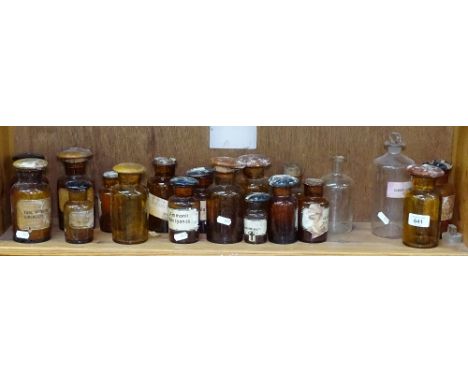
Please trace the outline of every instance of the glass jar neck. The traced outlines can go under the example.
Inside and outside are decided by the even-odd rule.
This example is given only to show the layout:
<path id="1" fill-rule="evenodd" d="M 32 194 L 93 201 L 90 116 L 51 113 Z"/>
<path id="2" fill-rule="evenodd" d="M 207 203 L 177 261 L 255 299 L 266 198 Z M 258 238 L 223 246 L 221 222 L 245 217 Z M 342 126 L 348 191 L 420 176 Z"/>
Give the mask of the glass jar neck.
<path id="1" fill-rule="evenodd" d="M 343 161 L 341 158 L 333 158 L 332 164 L 332 168 L 333 174 L 337 174 L 337 175 L 342 173 L 342 169 Z"/>
<path id="2" fill-rule="evenodd" d="M 323 186 L 319 185 L 314 186 L 310 185 L 304 184 L 304 194 L 305 196 L 316 197 L 322 197 L 323 195 Z"/>
<path id="3" fill-rule="evenodd" d="M 174 177 L 175 171 L 175 164 L 171 165 L 163 165 L 153 164 L 155 176 L 165 178 L 170 178 Z"/>
<path id="4" fill-rule="evenodd" d="M 235 174 L 234 172 L 230 173 L 226 173 L 216 172 L 214 176 L 215 180 L 215 182 L 217 185 L 228 184 L 234 184 L 235 178 Z"/>
<path id="5" fill-rule="evenodd" d="M 18 180 L 19 182 L 28 183 L 38 183 L 42 182 L 43 176 L 43 171 L 41 170 L 17 170 L 17 174 Z"/>
<path id="6" fill-rule="evenodd" d="M 189 186 L 174 186 L 174 195 L 178 197 L 191 197 L 193 194 L 193 187 Z"/>
<path id="7" fill-rule="evenodd" d="M 87 191 L 86 189 L 84 190 L 69 190 L 69 200 L 72 201 L 86 201 L 87 199 Z"/>
<path id="8" fill-rule="evenodd" d="M 137 185 L 140 183 L 142 175 L 140 174 L 124 174 L 120 173 L 118 176 L 118 183 L 120 183 L 122 185 Z"/>
<path id="9" fill-rule="evenodd" d="M 66 175 L 70 176 L 71 175 L 85 175 L 86 171 L 86 169 L 87 161 L 77 162 L 69 162 L 65 161 L 63 162 Z"/>
<path id="10" fill-rule="evenodd" d="M 290 187 L 273 187 L 272 190 L 274 196 L 290 196 L 292 195 L 292 191 Z"/>
<path id="11" fill-rule="evenodd" d="M 424 177 L 413 176 L 415 175 L 412 176 L 413 189 L 420 191 L 430 191 L 434 189 L 436 180 L 434 178 Z"/>
<path id="12" fill-rule="evenodd" d="M 243 170 L 244 175 L 248 178 L 251 179 L 256 179 L 263 178 L 264 176 L 264 168 L 262 167 L 245 167 Z"/>

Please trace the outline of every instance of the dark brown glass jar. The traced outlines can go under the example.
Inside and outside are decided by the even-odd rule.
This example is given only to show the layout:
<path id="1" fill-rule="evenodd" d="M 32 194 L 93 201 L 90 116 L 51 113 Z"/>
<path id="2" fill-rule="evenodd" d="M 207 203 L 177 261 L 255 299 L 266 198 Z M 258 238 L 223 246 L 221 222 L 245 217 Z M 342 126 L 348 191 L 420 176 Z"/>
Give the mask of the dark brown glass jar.
<path id="1" fill-rule="evenodd" d="M 328 225 L 329 203 L 323 196 L 323 180 L 313 178 L 309 178 L 304 181 L 304 194 L 299 200 L 299 222 L 298 239 L 303 242 L 312 243 L 319 243 L 327 240 Z"/>
<path id="2" fill-rule="evenodd" d="M 252 193 L 245 197 L 244 231 L 244 242 L 251 244 L 261 244 L 267 242 L 268 204 L 270 200 L 270 196 L 268 193 L 261 192 L 257 193 Z"/>
<path id="3" fill-rule="evenodd" d="M 296 197 L 292 193 L 292 189 L 297 186 L 298 182 L 297 178 L 287 175 L 275 175 L 269 178 L 269 184 L 272 189 L 273 195 L 271 201 L 269 210 L 268 233 L 268 237 L 269 241 L 279 244 L 286 244 L 293 243 L 297 240 L 298 218 L 298 202 Z"/>
<path id="4" fill-rule="evenodd" d="M 444 175 L 443 171 L 437 167 L 430 165 L 425 164 L 421 165 L 412 165 L 408 166 L 408 171 L 412 178 L 412 188 L 406 192 L 404 203 L 403 218 L 403 243 L 408 246 L 418 248 L 430 248 L 438 245 L 439 238 L 441 203 L 439 192 L 435 188 L 435 183 L 436 179 Z"/>
<path id="5" fill-rule="evenodd" d="M 199 183 L 195 178 L 187 177 L 176 177 L 171 179 L 170 183 L 173 187 L 174 191 L 174 195 L 169 198 L 168 209 L 169 237 L 170 241 L 174 243 L 183 244 L 196 243 L 199 238 L 199 234 L 198 230 L 199 226 L 200 201 L 193 196 L 194 187 Z"/>
<path id="6" fill-rule="evenodd" d="M 194 195 L 200 202 L 200 216 L 199 233 L 207 233 L 207 203 L 208 193 L 207 191 L 208 187 L 212 185 L 213 181 L 213 169 L 205 167 L 198 167 L 188 170 L 186 173 L 187 176 L 197 179 L 198 185 L 194 189 Z"/>
<path id="7" fill-rule="evenodd" d="M 66 187 L 69 193 L 69 197 L 64 207 L 64 229 L 65 239 L 68 243 L 77 244 L 82 244 L 91 242 L 93 240 L 94 228 L 94 206 L 93 202 L 89 201 L 87 195 L 88 189 L 93 186 L 90 182 L 82 180 L 73 180 L 66 183 Z"/>
<path id="8" fill-rule="evenodd" d="M 235 182 L 235 173 L 238 165 L 235 158 L 227 157 L 218 157 L 211 159 L 215 169 L 214 177 L 214 184 L 208 188 L 207 213 L 207 238 L 209 242 L 224 244 L 241 242 L 243 238 L 243 205 L 242 190 Z"/>
<path id="9" fill-rule="evenodd" d="M 148 192 L 146 187 L 140 184 L 142 175 L 145 171 L 144 166 L 136 163 L 122 163 L 112 167 L 118 174 L 118 184 L 112 187 L 111 211 L 112 215 L 111 219 L 112 227 L 112 240 L 121 244 L 138 244 L 147 241 L 148 237 L 148 227 L 147 204 Z"/>
<path id="10" fill-rule="evenodd" d="M 103 186 L 99 191 L 99 203 L 98 201 L 99 211 L 100 227 L 101 231 L 110 233 L 112 232 L 111 215 L 111 209 L 112 187 L 118 183 L 118 174 L 114 171 L 105 171 L 102 176 L 102 182 Z"/>
<path id="11" fill-rule="evenodd" d="M 76 180 L 83 180 L 91 182 L 93 186 L 88 189 L 88 200 L 94 203 L 95 199 L 93 181 L 86 174 L 86 168 L 88 160 L 92 157 L 92 153 L 89 149 L 78 147 L 70 147 L 58 153 L 57 158 L 63 163 L 65 171 L 65 175 L 60 177 L 57 182 L 57 202 L 59 222 L 59 227 L 62 231 L 64 228 L 64 220 L 63 216 L 64 206 L 68 199 L 69 193 L 65 185 L 67 181 Z"/>
<path id="12" fill-rule="evenodd" d="M 268 179 L 264 176 L 265 168 L 271 164 L 271 160 L 266 156 L 258 154 L 247 154 L 241 156 L 237 159 L 241 167 L 243 167 L 243 179 L 240 185 L 245 196 L 255 192 L 264 192 L 268 193 L 269 191 Z"/>
<path id="13" fill-rule="evenodd" d="M 47 161 L 40 159 L 28 159 L 16 160 L 13 165 L 17 172 L 18 179 L 11 188 L 10 197 L 13 232 L 13 240 L 22 243 L 37 243 L 46 241 L 51 238 L 51 191 L 48 183 L 44 182 L 43 174 L 47 166 Z"/>
<path id="14" fill-rule="evenodd" d="M 154 176 L 148 180 L 149 197 L 148 198 L 149 225 L 149 230 L 161 233 L 168 233 L 168 215 L 167 217 L 168 201 L 169 197 L 173 195 L 173 190 L 169 180 L 175 176 L 176 160 L 177 159 L 168 157 L 157 157 L 153 158 Z"/>

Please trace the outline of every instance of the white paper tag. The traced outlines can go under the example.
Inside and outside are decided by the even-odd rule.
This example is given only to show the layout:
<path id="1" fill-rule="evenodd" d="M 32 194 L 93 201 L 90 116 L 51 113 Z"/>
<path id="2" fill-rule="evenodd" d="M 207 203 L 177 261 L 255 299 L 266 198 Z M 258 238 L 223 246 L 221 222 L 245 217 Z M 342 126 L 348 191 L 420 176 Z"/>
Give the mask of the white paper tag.
<path id="1" fill-rule="evenodd" d="M 454 203 L 455 199 L 455 195 L 451 195 L 451 196 L 442 197 L 441 222 L 442 221 L 447 221 L 451 219 L 452 219 L 453 215 Z"/>
<path id="2" fill-rule="evenodd" d="M 70 228 L 75 229 L 88 229 L 93 228 L 94 222 L 94 209 L 83 211 L 73 211 L 69 213 L 69 224 Z"/>
<path id="3" fill-rule="evenodd" d="M 428 228 L 430 225 L 430 216 L 426 215 L 422 215 L 409 213 L 408 222 L 409 225 L 424 228 Z"/>
<path id="4" fill-rule="evenodd" d="M 262 236 L 266 235 L 267 229 L 267 220 L 265 219 L 251 219 L 245 218 L 244 221 L 244 235 L 248 236 L 248 240 L 254 243 L 257 236 Z"/>
<path id="5" fill-rule="evenodd" d="M 230 226 L 231 224 L 231 220 L 232 219 L 221 216 L 218 216 L 217 218 L 217 222 L 220 224 L 227 225 L 225 226 Z"/>
<path id="6" fill-rule="evenodd" d="M 188 209 L 178 209 L 168 208 L 168 219 L 169 229 L 176 231 L 197 231 L 199 224 L 199 212 L 196 208 Z"/>
<path id="7" fill-rule="evenodd" d="M 149 192 L 148 199 L 148 210 L 149 214 L 160 219 L 168 221 L 168 201 L 162 198 L 156 196 L 150 193 Z"/>
<path id="8" fill-rule="evenodd" d="M 379 212 L 377 215 L 380 220 L 386 225 L 389 224 L 390 221 L 383 212 Z"/>
<path id="9" fill-rule="evenodd" d="M 404 198 L 405 196 L 406 191 L 411 188 L 413 182 L 409 181 L 405 181 L 407 182 L 388 182 L 387 185 L 387 189 L 386 196 L 389 198 Z"/>
<path id="10" fill-rule="evenodd" d="M 206 221 L 207 219 L 207 215 L 206 200 L 202 200 L 201 202 L 200 200 L 200 221 Z"/>
<path id="11" fill-rule="evenodd" d="M 29 237 L 29 232 L 25 231 L 23 231 L 17 230 L 16 233 L 16 237 L 22 239 L 28 239 Z"/>
<path id="12" fill-rule="evenodd" d="M 329 214 L 329 207 L 323 207 L 318 204 L 311 204 L 310 206 L 302 209 L 302 215 L 301 224 L 303 229 L 311 233 L 313 239 L 314 238 L 318 237 L 329 231 L 328 230 Z"/>
<path id="13" fill-rule="evenodd" d="M 184 240 L 188 238 L 188 233 L 186 232 L 182 232 L 174 234 L 174 240 L 176 241 L 180 241 Z"/>

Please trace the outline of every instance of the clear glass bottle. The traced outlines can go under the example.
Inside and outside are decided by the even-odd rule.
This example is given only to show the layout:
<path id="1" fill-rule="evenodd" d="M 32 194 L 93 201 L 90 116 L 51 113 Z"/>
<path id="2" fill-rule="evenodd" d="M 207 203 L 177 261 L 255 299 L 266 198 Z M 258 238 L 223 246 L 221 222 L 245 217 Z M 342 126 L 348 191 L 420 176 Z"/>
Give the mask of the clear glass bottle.
<path id="1" fill-rule="evenodd" d="M 438 245 L 439 237 L 441 205 L 440 195 L 435 186 L 436 178 L 443 176 L 444 172 L 435 166 L 424 164 L 422 165 L 409 165 L 408 171 L 412 178 L 412 187 L 406 194 L 404 201 L 403 224 L 403 243 L 408 246 L 418 248 L 430 248 Z"/>
<path id="2" fill-rule="evenodd" d="M 118 183 L 118 176 L 117 172 L 113 171 L 105 171 L 102 176 L 102 187 L 99 191 L 99 199 L 98 203 L 99 209 L 99 217 L 100 227 L 101 231 L 110 233 L 112 232 L 111 213 L 111 209 L 112 187 Z"/>
<path id="3" fill-rule="evenodd" d="M 176 159 L 169 157 L 157 157 L 153 158 L 154 176 L 148 180 L 149 197 L 148 200 L 149 222 L 149 230 L 161 233 L 168 233 L 168 216 L 167 218 L 168 201 L 169 197 L 173 195 L 173 189 L 169 182 L 175 175 Z"/>
<path id="4" fill-rule="evenodd" d="M 269 191 L 268 179 L 264 175 L 265 170 L 271 163 L 270 158 L 260 154 L 247 154 L 238 157 L 239 166 L 243 168 L 243 178 L 240 185 L 245 196 L 255 192 L 264 192 L 268 193 Z"/>
<path id="5" fill-rule="evenodd" d="M 196 178 L 198 182 L 194 189 L 194 195 L 200 202 L 200 216 L 199 233 L 206 234 L 207 230 L 207 205 L 208 193 L 207 191 L 208 187 L 212 185 L 213 181 L 213 174 L 214 170 L 212 168 L 204 167 L 197 167 L 189 170 L 186 172 L 186 176 Z"/>
<path id="6" fill-rule="evenodd" d="M 371 221 L 373 235 L 374 234 L 381 237 L 390 238 L 401 238 L 402 234 L 402 221 L 404 197 L 407 190 L 411 188 L 411 178 L 406 169 L 410 165 L 416 162 L 401 153 L 405 146 L 400 134 L 395 131 L 390 134 L 389 140 L 384 143 L 388 152 L 374 160 L 375 181 L 373 193 L 373 207 Z"/>
<path id="7" fill-rule="evenodd" d="M 319 243 L 327 240 L 329 209 L 329 203 L 323 196 L 323 180 L 313 178 L 309 178 L 304 181 L 304 195 L 299 200 L 299 220 L 298 239 L 303 242 L 312 243 Z"/>
<path id="8" fill-rule="evenodd" d="M 268 206 L 270 199 L 270 194 L 263 192 L 254 192 L 246 196 L 245 199 L 244 230 L 244 242 L 252 244 L 261 244 L 267 241 Z"/>
<path id="9" fill-rule="evenodd" d="M 303 181 L 303 176 L 301 168 L 297 163 L 291 163 L 285 163 L 283 166 L 283 174 L 289 175 L 294 177 L 298 179 L 298 183 L 297 186 L 292 189 L 292 194 L 296 196 L 299 199 L 302 195 L 303 191 L 301 187 L 301 185 Z"/>
<path id="10" fill-rule="evenodd" d="M 269 206 L 268 221 L 268 240 L 274 243 L 281 244 L 293 243 L 297 240 L 298 220 L 298 200 L 292 193 L 292 189 L 298 185 L 298 178 L 283 174 L 281 175 L 275 175 L 269 178 L 269 184 L 272 189 L 272 198 Z"/>
<path id="11" fill-rule="evenodd" d="M 197 179 L 190 177 L 176 177 L 171 179 L 170 183 L 173 187 L 175 193 L 168 199 L 168 214 L 169 236 L 169 240 L 174 243 L 183 244 L 196 243 L 199 239 L 199 227 L 200 201 L 194 197 L 194 188 L 198 183 Z"/>
<path id="12" fill-rule="evenodd" d="M 243 204 L 242 191 L 239 185 L 235 184 L 235 173 L 239 165 L 235 158 L 227 157 L 216 157 L 211 160 L 215 170 L 214 177 L 214 184 L 208 188 L 207 213 L 207 238 L 209 242 L 224 244 L 241 242 L 243 238 Z"/>
<path id="13" fill-rule="evenodd" d="M 63 216 L 64 206 L 68 199 L 69 193 L 65 185 L 69 180 L 84 180 L 89 181 L 94 184 L 92 180 L 86 174 L 86 168 L 88 160 L 92 157 L 92 153 L 89 149 L 78 147 L 70 147 L 57 154 L 57 158 L 63 163 L 65 171 L 65 175 L 60 177 L 57 182 L 57 202 L 59 222 L 59 227 L 62 231 L 64 228 L 64 220 Z M 94 185 L 88 191 L 88 198 L 93 204 L 95 200 L 94 189 Z"/>
<path id="14" fill-rule="evenodd" d="M 87 195 L 88 189 L 93 186 L 90 182 L 82 180 L 74 180 L 66 182 L 66 187 L 69 193 L 69 197 L 64 207 L 64 232 L 66 242 L 74 244 L 82 244 L 91 242 L 93 240 L 94 228 L 94 206 L 93 202 L 89 201 Z"/>
<path id="15" fill-rule="evenodd" d="M 120 163 L 112 168 L 118 173 L 118 184 L 112 187 L 111 212 L 112 236 L 113 241 L 122 244 L 138 244 L 147 241 L 148 237 L 148 224 L 147 207 L 148 191 L 146 187 L 140 184 L 142 176 L 145 171 L 144 166 L 136 163 Z"/>
<path id="16" fill-rule="evenodd" d="M 324 183 L 324 196 L 329 202 L 329 234 L 338 234 L 352 231 L 353 216 L 352 193 L 354 184 L 353 180 L 342 172 L 342 167 L 345 157 L 340 155 L 332 156 L 332 172 L 329 174 L 323 177 Z"/>
<path id="17" fill-rule="evenodd" d="M 13 234 L 13 240 L 22 243 L 37 243 L 46 241 L 51 238 L 51 191 L 48 183 L 44 182 L 44 177 L 43 175 L 48 163 L 42 159 L 33 159 L 28 158 L 15 161 L 13 165 L 17 172 L 18 179 L 12 186 L 10 192 L 10 198 L 12 218 Z"/>

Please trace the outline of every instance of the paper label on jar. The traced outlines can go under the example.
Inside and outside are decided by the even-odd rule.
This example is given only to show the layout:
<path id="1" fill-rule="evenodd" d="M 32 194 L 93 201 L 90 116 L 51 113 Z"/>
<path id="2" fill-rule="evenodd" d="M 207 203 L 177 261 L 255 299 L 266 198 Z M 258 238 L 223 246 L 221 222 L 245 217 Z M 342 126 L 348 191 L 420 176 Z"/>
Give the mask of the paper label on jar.
<path id="1" fill-rule="evenodd" d="M 428 228 L 430 225 L 430 216 L 428 215 L 421 215 L 417 214 L 409 213 L 408 220 L 408 224 L 412 226 L 424 228 Z"/>
<path id="2" fill-rule="evenodd" d="M 30 235 L 29 236 L 29 232 L 25 231 L 23 231 L 17 230 L 16 233 L 16 237 L 20 239 L 28 239 Z"/>
<path id="3" fill-rule="evenodd" d="M 314 238 L 318 237 L 329 231 L 328 230 L 329 210 L 329 207 L 324 207 L 317 204 L 311 204 L 310 206 L 302 209 L 302 215 L 301 224 L 303 229 L 311 233 L 313 239 Z"/>
<path id="4" fill-rule="evenodd" d="M 64 212 L 64 208 L 65 204 L 69 199 L 69 191 L 65 188 L 59 188 L 58 192 L 59 208 L 62 213 Z M 94 189 L 95 188 L 91 187 L 87 189 L 87 199 L 93 203 L 94 205 Z"/>
<path id="5" fill-rule="evenodd" d="M 199 213 L 198 209 L 193 208 L 189 209 L 176 209 L 168 208 L 168 219 L 169 229 L 176 231 L 197 231 L 199 223 Z"/>
<path id="6" fill-rule="evenodd" d="M 91 210 L 81 211 L 71 211 L 69 214 L 69 224 L 70 228 L 75 229 L 86 229 L 93 228 L 94 224 L 94 212 L 92 208 Z"/>
<path id="7" fill-rule="evenodd" d="M 257 236 L 262 236 L 266 235 L 267 231 L 267 220 L 265 219 L 252 219 L 244 218 L 244 235 L 248 236 L 249 241 L 254 242 L 255 242 Z"/>
<path id="8" fill-rule="evenodd" d="M 174 234 L 174 240 L 176 241 L 180 241 L 184 240 L 188 238 L 188 233 L 186 232 L 182 232 Z"/>
<path id="9" fill-rule="evenodd" d="M 389 198 L 404 198 L 405 196 L 406 191 L 412 187 L 412 183 L 411 181 L 408 181 L 404 182 L 388 182 L 387 185 L 387 189 L 386 196 Z"/>
<path id="10" fill-rule="evenodd" d="M 150 193 L 149 192 L 148 201 L 148 210 L 149 214 L 160 219 L 168 221 L 168 201 L 162 198 L 156 196 Z"/>
<path id="11" fill-rule="evenodd" d="M 206 221 L 207 219 L 207 213 L 206 200 L 202 200 L 204 201 L 200 201 L 200 221 Z"/>
<path id="12" fill-rule="evenodd" d="M 442 197 L 441 221 L 447 221 L 451 219 L 452 219 L 453 215 L 454 203 L 455 199 L 455 195 L 450 195 L 452 196 L 448 196 Z"/>
<path id="13" fill-rule="evenodd" d="M 380 211 L 377 215 L 380 220 L 386 225 L 389 224 L 390 220 L 389 219 L 384 213 Z"/>
<path id="14" fill-rule="evenodd" d="M 218 216 L 217 219 L 217 223 L 222 224 L 228 226 L 232 225 L 231 224 L 231 220 L 232 219 L 228 218 L 222 216 Z"/>
<path id="15" fill-rule="evenodd" d="M 24 231 L 29 231 L 46 229 L 51 226 L 51 198 L 44 198 L 46 199 L 28 200 L 19 200 L 16 205 L 17 225 L 18 229 Z"/>

